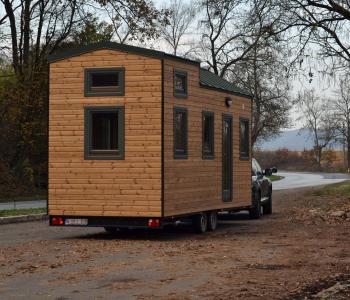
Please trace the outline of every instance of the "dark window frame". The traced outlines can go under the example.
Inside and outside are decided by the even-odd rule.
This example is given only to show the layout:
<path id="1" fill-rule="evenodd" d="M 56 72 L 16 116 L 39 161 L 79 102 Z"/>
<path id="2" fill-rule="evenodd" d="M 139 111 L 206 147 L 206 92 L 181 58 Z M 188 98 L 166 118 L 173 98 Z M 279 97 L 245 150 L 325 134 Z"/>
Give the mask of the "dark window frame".
<path id="1" fill-rule="evenodd" d="M 239 141 L 240 159 L 243 160 L 249 160 L 250 158 L 251 151 L 250 148 L 250 126 L 250 121 L 248 118 L 240 117 L 239 122 Z M 246 122 L 248 127 L 248 136 L 244 138 L 246 138 L 245 144 L 246 142 L 247 144 L 247 152 L 245 152 L 242 148 L 242 143 L 241 126 L 242 122 Z"/>
<path id="2" fill-rule="evenodd" d="M 123 160 L 125 153 L 125 142 L 124 118 L 124 106 L 85 106 L 84 109 L 84 160 Z M 106 113 L 115 112 L 118 114 L 118 132 L 117 130 L 118 138 L 118 142 L 117 151 L 108 151 L 105 153 L 95 153 L 91 150 L 92 142 L 92 115 L 95 111 L 95 113 L 108 112 Z"/>
<path id="3" fill-rule="evenodd" d="M 216 158 L 215 157 L 215 116 L 214 112 L 208 111 L 202 111 L 202 159 L 208 160 Z M 204 145 L 205 133 L 204 131 L 205 127 L 204 117 L 210 117 L 212 120 L 212 126 L 210 130 L 211 132 L 210 131 L 211 148 L 212 148 L 211 152 L 209 152 L 205 151 Z"/>
<path id="4" fill-rule="evenodd" d="M 125 68 L 121 67 L 117 67 L 119 68 L 88 68 L 84 69 L 84 96 L 87 97 L 110 96 L 124 96 L 125 94 Z M 114 73 L 117 72 L 119 77 L 118 79 L 119 81 L 119 90 L 117 91 L 91 91 L 91 75 L 95 73 Z"/>
<path id="5" fill-rule="evenodd" d="M 188 75 L 187 71 L 182 70 L 178 69 L 174 69 L 173 76 L 174 76 L 173 81 L 174 87 L 174 96 L 180 98 L 187 98 L 188 96 Z M 185 78 L 185 91 L 183 92 L 179 90 L 176 89 L 176 84 L 175 86 L 176 81 L 176 77 L 177 75 L 186 77 Z"/>
<path id="6" fill-rule="evenodd" d="M 183 107 L 174 107 L 173 120 L 173 140 L 174 146 L 173 144 L 174 152 L 174 159 L 187 159 L 188 157 L 188 112 L 187 108 Z M 185 148 L 184 150 L 180 149 L 176 149 L 176 114 L 179 113 L 184 113 L 185 119 L 184 130 Z"/>

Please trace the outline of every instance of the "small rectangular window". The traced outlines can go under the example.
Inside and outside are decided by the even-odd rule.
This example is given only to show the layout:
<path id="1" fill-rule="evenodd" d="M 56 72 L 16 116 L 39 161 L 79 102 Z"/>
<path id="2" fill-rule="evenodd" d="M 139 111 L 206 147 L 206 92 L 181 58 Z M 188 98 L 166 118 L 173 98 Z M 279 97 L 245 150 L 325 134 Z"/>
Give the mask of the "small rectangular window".
<path id="1" fill-rule="evenodd" d="M 212 112 L 203 111 L 202 114 L 202 151 L 203 159 L 210 159 L 214 158 L 214 113 Z"/>
<path id="2" fill-rule="evenodd" d="M 120 95 L 118 96 L 124 95 L 124 68 L 101 68 L 97 69 L 85 69 L 85 96 L 109 96 Z"/>
<path id="3" fill-rule="evenodd" d="M 174 96 L 182 98 L 187 98 L 188 92 L 187 73 L 186 71 L 179 70 L 175 69 L 174 72 Z"/>
<path id="4" fill-rule="evenodd" d="M 84 128 L 85 132 L 85 159 L 124 159 L 124 107 L 85 107 L 85 124 Z"/>
<path id="5" fill-rule="evenodd" d="M 184 108 L 175 107 L 174 110 L 174 158 L 177 159 L 183 159 L 187 158 L 187 124 L 187 110 L 188 109 Z"/>
<path id="6" fill-rule="evenodd" d="M 244 159 L 248 159 L 250 155 L 250 143 L 249 141 L 250 137 L 249 121 L 248 119 L 240 118 L 240 158 Z"/>

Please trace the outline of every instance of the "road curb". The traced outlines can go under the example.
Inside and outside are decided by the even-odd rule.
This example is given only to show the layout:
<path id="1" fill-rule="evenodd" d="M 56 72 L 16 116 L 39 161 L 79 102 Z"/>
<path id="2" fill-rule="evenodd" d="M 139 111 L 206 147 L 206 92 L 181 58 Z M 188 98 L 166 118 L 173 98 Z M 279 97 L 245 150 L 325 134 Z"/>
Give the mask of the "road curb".
<path id="1" fill-rule="evenodd" d="M 37 221 L 48 220 L 48 215 L 46 214 L 32 214 L 30 215 L 11 216 L 9 217 L 0 217 L 0 225 L 15 223 L 19 223 Z"/>

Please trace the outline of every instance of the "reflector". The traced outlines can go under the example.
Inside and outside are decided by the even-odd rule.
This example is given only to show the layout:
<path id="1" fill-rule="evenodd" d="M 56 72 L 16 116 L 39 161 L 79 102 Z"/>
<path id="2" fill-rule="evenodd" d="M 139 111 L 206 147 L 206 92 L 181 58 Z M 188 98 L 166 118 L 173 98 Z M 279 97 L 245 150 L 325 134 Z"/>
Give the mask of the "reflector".
<path id="1" fill-rule="evenodd" d="M 52 220 L 52 225 L 63 225 L 64 223 L 64 221 L 62 217 L 53 217 Z"/>
<path id="2" fill-rule="evenodd" d="M 149 227 L 159 227 L 160 225 L 160 220 L 158 219 L 149 219 L 148 224 Z"/>

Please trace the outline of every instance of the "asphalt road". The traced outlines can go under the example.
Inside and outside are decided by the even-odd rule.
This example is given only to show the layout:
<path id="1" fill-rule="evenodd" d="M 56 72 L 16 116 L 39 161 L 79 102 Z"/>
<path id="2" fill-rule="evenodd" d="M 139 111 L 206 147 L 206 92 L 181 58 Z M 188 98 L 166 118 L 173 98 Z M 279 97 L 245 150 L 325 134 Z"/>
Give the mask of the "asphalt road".
<path id="1" fill-rule="evenodd" d="M 285 177 L 284 179 L 277 181 L 273 182 L 273 189 L 276 190 L 295 189 L 293 188 L 311 187 L 341 182 L 346 180 L 350 180 L 350 176 L 348 174 L 336 173 L 320 173 L 298 172 L 279 172 L 277 175 Z"/>
<path id="2" fill-rule="evenodd" d="M 46 200 L 36 200 L 34 201 L 16 201 L 0 203 L 0 210 L 17 209 L 37 208 L 45 208 L 46 206 Z"/>

